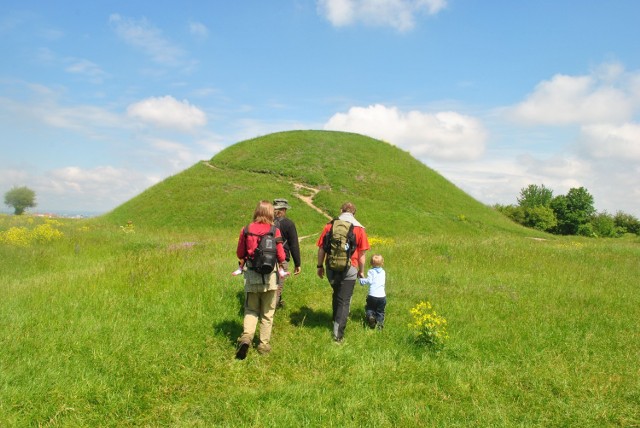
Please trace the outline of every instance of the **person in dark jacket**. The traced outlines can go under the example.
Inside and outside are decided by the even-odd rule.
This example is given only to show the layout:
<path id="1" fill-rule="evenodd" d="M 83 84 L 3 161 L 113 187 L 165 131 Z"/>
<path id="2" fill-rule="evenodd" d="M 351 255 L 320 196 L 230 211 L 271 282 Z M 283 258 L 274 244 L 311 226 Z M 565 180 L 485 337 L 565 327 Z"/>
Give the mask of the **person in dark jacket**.
<path id="1" fill-rule="evenodd" d="M 287 199 L 278 198 L 273 201 L 275 216 L 275 225 L 280 229 L 284 244 L 286 259 L 282 266 L 283 270 L 289 273 L 289 261 L 293 258 L 294 268 L 293 274 L 298 275 L 301 270 L 301 263 L 299 243 L 297 230 L 293 221 L 286 216 L 287 210 L 291 208 L 288 203 Z M 277 303 L 275 307 L 280 308 L 284 307 L 285 303 L 282 299 L 282 293 L 286 276 L 278 275 Z"/>

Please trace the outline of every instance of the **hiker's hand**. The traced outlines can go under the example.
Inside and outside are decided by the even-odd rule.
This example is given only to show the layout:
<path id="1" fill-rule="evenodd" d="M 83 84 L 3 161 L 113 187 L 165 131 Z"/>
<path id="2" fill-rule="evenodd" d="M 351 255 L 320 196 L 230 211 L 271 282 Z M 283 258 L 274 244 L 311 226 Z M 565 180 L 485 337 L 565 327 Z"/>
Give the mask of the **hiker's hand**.
<path id="1" fill-rule="evenodd" d="M 297 266 L 296 268 L 295 266 L 294 275 L 299 275 L 301 271 L 301 267 L 300 266 Z"/>
<path id="2" fill-rule="evenodd" d="M 317 274 L 321 280 L 324 276 L 324 267 L 318 267 L 317 270 Z"/>

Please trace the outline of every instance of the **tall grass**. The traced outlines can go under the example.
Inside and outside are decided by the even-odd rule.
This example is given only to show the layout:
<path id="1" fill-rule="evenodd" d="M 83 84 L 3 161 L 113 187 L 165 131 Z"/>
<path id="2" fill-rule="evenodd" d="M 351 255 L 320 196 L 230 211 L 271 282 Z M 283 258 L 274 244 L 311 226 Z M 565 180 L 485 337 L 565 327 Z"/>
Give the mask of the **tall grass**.
<path id="1" fill-rule="evenodd" d="M 313 238 L 302 239 L 303 272 L 286 283 L 286 308 L 276 313 L 272 353 L 264 358 L 252 350 L 245 361 L 234 360 L 234 342 L 242 327 L 242 280 L 232 277 L 236 231 L 166 231 L 136 227 L 135 233 L 124 233 L 119 226 L 100 220 L 62 222 L 63 239 L 21 247 L 2 243 L 0 265 L 0 420 L 3 426 L 461 426 L 637 426 L 640 422 L 640 391 L 637 362 L 640 356 L 640 298 L 637 291 L 639 240 L 597 240 L 550 237 L 544 241 L 516 235 L 468 235 L 435 236 L 399 234 L 392 239 L 378 239 L 373 225 L 370 229 L 375 251 L 384 254 L 388 276 L 388 313 L 384 331 L 371 331 L 362 324 L 365 287 L 356 288 L 344 344 L 335 346 L 330 337 L 330 286 L 315 276 Z M 441 352 L 434 352 L 413 343 L 409 309 L 426 298 L 447 318 L 450 338 Z"/>
<path id="2" fill-rule="evenodd" d="M 147 190 L 100 219 L 64 220 L 50 226 L 61 233 L 45 240 L 46 228 L 25 246 L 12 239 L 0 239 L 0 426 L 438 426 L 457 427 L 640 426 L 640 321 L 640 296 L 638 292 L 640 241 L 636 238 L 615 240 L 556 237 L 522 228 L 465 194 L 436 173 L 390 144 L 353 134 L 317 131 L 277 133 L 237 144 Z M 258 200 L 287 197 L 302 240 L 303 272 L 287 281 L 284 297 L 288 306 L 276 313 L 271 355 L 262 357 L 252 350 L 245 361 L 234 360 L 234 344 L 242 329 L 243 280 L 229 274 L 236 267 L 235 247 L 241 228 L 247 223 Z M 343 201 L 352 200 L 358 208 L 357 216 L 367 227 L 373 251 L 383 253 L 388 277 L 387 317 L 384 331 L 371 331 L 363 323 L 366 288 L 356 287 L 344 343 L 338 346 L 331 341 L 331 288 L 315 275 L 315 242 L 326 218 L 296 197 L 296 183 L 316 188 L 315 205 L 334 216 Z M 410 309 L 427 299 L 448 322 L 449 339 L 440 351 L 415 344 Z M 0 235 L 13 228 L 31 236 L 44 219 L 0 215 Z"/>

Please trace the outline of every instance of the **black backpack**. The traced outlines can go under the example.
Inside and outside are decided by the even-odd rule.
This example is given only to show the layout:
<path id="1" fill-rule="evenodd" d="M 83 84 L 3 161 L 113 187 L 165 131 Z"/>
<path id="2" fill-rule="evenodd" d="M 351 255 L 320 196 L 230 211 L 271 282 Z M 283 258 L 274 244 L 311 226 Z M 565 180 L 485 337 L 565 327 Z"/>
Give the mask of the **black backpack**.
<path id="1" fill-rule="evenodd" d="M 251 269 L 261 274 L 269 274 L 275 270 L 277 263 L 277 256 L 276 247 L 277 243 L 276 236 L 276 227 L 272 225 L 269 232 L 263 235 L 259 235 L 249 232 L 249 225 L 244 228 L 245 239 L 247 235 L 257 236 L 259 240 L 258 245 L 251 259 L 249 259 L 251 263 Z"/>
<path id="2" fill-rule="evenodd" d="M 334 271 L 345 271 L 351 264 L 350 260 L 356 248 L 356 241 L 353 224 L 344 220 L 334 219 L 331 223 L 332 227 L 326 234 L 323 241 L 323 248 L 327 256 L 327 267 Z"/>

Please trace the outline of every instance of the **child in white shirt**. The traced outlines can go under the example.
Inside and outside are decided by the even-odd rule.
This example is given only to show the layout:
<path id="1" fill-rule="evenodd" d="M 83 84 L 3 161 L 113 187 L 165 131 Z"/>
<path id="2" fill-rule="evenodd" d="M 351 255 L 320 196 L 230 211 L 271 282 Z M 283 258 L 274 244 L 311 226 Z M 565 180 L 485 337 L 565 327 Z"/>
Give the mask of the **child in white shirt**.
<path id="1" fill-rule="evenodd" d="M 385 270 L 383 269 L 384 261 L 383 257 L 379 254 L 375 254 L 370 259 L 371 268 L 367 273 L 366 277 L 359 280 L 361 285 L 369 285 L 369 291 L 366 299 L 365 314 L 367 322 L 370 328 L 375 328 L 382 329 L 384 325 L 386 301 L 386 294 L 385 290 L 386 276 Z"/>

